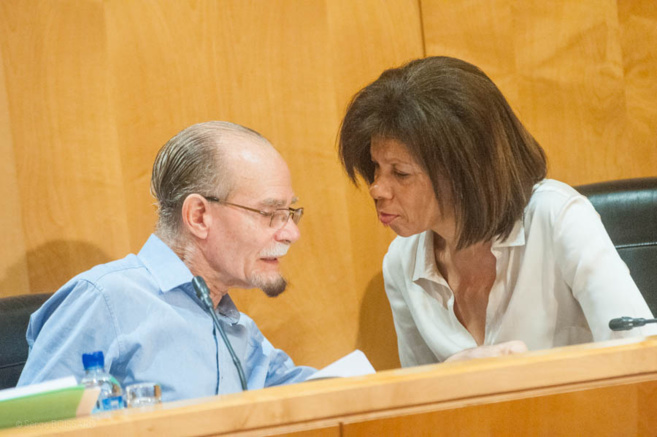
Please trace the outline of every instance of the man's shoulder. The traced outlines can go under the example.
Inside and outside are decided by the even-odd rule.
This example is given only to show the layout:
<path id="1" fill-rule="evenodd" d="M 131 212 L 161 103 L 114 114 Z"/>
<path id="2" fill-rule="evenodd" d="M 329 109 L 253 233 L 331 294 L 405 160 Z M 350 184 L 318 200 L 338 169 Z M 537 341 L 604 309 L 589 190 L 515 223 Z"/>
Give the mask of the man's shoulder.
<path id="1" fill-rule="evenodd" d="M 113 261 L 103 264 L 97 265 L 86 271 L 79 274 L 72 278 L 59 288 L 53 295 L 41 308 L 42 312 L 50 314 L 64 302 L 71 304 L 75 301 L 80 301 L 81 296 L 85 295 L 85 299 L 90 300 L 99 298 L 109 290 L 122 290 L 122 285 L 128 276 L 128 272 L 134 272 L 143 267 L 135 255 L 131 254 L 122 259 Z"/>
<path id="2" fill-rule="evenodd" d="M 84 282 L 95 285 L 101 288 L 104 285 L 110 284 L 114 282 L 123 280 L 135 275 L 143 275 L 144 265 L 135 254 L 129 254 L 124 258 L 106 263 L 97 265 L 88 270 L 77 275 L 71 279 L 67 285 L 70 285 L 71 283 Z"/>

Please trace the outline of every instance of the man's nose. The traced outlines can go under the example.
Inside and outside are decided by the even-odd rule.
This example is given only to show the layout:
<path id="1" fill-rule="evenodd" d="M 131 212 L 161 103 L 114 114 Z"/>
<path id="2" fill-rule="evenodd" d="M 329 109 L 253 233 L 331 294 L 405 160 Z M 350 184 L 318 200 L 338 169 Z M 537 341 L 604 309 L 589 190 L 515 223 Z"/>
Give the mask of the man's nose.
<path id="1" fill-rule="evenodd" d="M 280 242 L 286 242 L 290 244 L 296 241 L 300 238 L 300 231 L 296 223 L 290 218 L 285 224 L 275 235 L 275 239 Z"/>

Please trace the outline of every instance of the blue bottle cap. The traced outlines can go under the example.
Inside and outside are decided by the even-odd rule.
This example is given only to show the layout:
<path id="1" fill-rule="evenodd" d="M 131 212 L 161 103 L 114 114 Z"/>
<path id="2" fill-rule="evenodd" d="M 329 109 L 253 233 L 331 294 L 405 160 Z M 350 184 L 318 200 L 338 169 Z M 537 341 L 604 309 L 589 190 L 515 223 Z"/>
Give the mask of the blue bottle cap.
<path id="1" fill-rule="evenodd" d="M 82 359 L 83 365 L 86 370 L 91 368 L 98 367 L 104 368 L 104 355 L 102 351 L 96 351 L 92 353 L 86 353 L 82 355 Z"/>

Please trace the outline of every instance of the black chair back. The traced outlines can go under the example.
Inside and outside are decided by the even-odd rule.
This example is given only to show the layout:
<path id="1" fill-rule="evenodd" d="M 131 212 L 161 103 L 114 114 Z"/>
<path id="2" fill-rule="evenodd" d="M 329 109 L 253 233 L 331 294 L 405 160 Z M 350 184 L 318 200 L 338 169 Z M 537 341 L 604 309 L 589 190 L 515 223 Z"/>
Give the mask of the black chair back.
<path id="1" fill-rule="evenodd" d="M 0 298 L 0 389 L 15 387 L 27 359 L 28 351 L 28 345 L 26 339 L 26 332 L 30 315 L 40 307 L 52 294 L 28 294 L 23 295 Z"/>
<path id="2" fill-rule="evenodd" d="M 652 178 L 641 178 L 603 182 L 575 187 L 579 192 L 588 197 L 598 212 L 607 231 L 619 254 L 629 268 L 634 280 L 654 315 L 657 315 L 657 177 Z"/>

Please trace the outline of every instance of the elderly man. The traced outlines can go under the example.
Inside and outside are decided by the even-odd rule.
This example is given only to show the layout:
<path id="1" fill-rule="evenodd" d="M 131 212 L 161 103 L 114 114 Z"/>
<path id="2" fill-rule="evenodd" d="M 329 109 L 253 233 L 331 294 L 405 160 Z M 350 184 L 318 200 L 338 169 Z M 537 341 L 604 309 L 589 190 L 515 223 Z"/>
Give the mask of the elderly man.
<path id="1" fill-rule="evenodd" d="M 82 354 L 99 350 L 105 353 L 105 368 L 124 385 L 151 380 L 162 385 L 162 399 L 167 401 L 235 392 L 241 389 L 240 372 L 250 389 L 303 381 L 315 371 L 310 367 L 296 367 L 284 352 L 273 347 L 250 318 L 237 310 L 228 293 L 230 287 L 261 288 L 268 296 L 276 296 L 286 288 L 286 282 L 279 272 L 280 259 L 300 236 L 297 226 L 304 210 L 291 207 L 296 201 L 287 164 L 266 139 L 252 130 L 226 122 L 208 122 L 191 126 L 176 135 L 159 151 L 154 164 L 151 187 L 160 207 L 156 232 L 146 242 L 139 254 L 96 267 L 75 277 L 54 294 L 31 318 L 27 333 L 30 353 L 18 385 L 24 385 L 73 374 L 79 378 L 83 375 Z M 204 277 L 219 325 L 225 332 L 227 342 L 217 332 L 209 310 L 197 296 L 192 281 L 195 276 Z M 231 360 L 230 344 L 236 358 Z"/>

